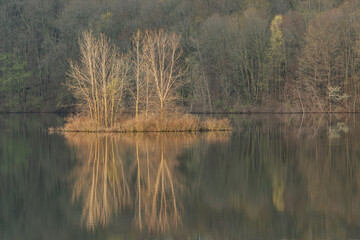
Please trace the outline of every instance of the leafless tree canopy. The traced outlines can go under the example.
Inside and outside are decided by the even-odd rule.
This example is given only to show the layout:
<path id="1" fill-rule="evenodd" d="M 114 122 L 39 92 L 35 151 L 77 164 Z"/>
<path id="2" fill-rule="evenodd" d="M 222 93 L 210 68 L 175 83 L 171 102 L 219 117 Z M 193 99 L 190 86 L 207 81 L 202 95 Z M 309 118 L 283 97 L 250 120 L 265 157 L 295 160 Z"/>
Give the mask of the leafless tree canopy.
<path id="1" fill-rule="evenodd" d="M 113 55 L 123 58 L 113 46 L 107 46 L 115 51 L 106 51 L 99 47 L 90 51 L 85 45 L 110 44 L 105 35 L 124 53 L 130 53 L 126 65 L 131 68 L 127 75 L 129 87 L 123 98 L 136 116 L 152 113 L 165 115 L 174 109 L 173 102 L 180 102 L 184 110 L 197 112 L 240 111 L 257 108 L 261 111 L 359 111 L 358 103 L 359 44 L 360 0 L 173 0 L 169 1 L 151 0 L 72 0 L 4 0 L 0 6 L 0 72 L 0 111 L 70 111 L 77 104 L 82 111 L 103 124 L 111 127 L 113 119 L 124 105 L 120 96 L 115 96 L 112 103 L 113 90 L 121 87 L 110 84 L 105 94 L 100 72 L 107 73 L 108 82 L 112 81 L 109 72 L 117 72 L 115 65 L 110 63 Z M 72 92 L 63 84 L 70 75 L 72 80 Z M 107 70 L 101 71 L 101 55 L 105 58 Z M 79 52 L 82 59 L 69 65 L 67 59 L 78 59 Z M 91 79 L 91 71 L 100 73 L 96 78 Z M 89 60 L 94 61 L 93 70 L 86 64 Z M 93 33 L 81 34 L 86 29 L 92 29 Z M 92 81 L 97 81 L 99 86 L 94 85 L 94 92 L 91 86 Z M 85 76 L 87 83 L 78 84 Z M 186 78 L 188 85 L 180 88 Z M 127 68 L 119 63 L 120 68 Z"/>
<path id="2" fill-rule="evenodd" d="M 80 48 L 80 58 L 78 62 L 70 61 L 70 66 L 68 86 L 73 91 L 79 102 L 79 108 L 81 112 L 87 114 L 98 123 L 106 127 L 111 127 L 114 123 L 115 118 L 120 111 L 123 101 L 123 94 L 128 83 L 129 63 L 128 56 L 119 53 L 117 49 L 113 47 L 107 38 L 103 34 L 96 38 L 91 31 L 83 33 L 82 37 L 78 41 Z"/>
<path id="3" fill-rule="evenodd" d="M 182 50 L 180 44 L 180 35 L 173 33 L 168 33 L 162 29 L 158 30 L 150 31 L 145 31 L 144 42 L 144 58 L 148 68 L 147 67 L 148 74 L 154 87 L 155 94 L 157 99 L 156 104 L 162 117 L 164 116 L 164 112 L 170 103 L 177 99 L 177 90 L 185 84 L 182 77 L 184 72 L 179 61 L 182 55 Z"/>
<path id="4" fill-rule="evenodd" d="M 149 30 L 143 33 L 139 31 L 131 37 L 133 48 L 131 56 L 120 54 L 118 49 L 115 48 L 103 34 L 97 37 L 90 31 L 84 32 L 78 42 L 80 47 L 80 59 L 76 62 L 70 61 L 70 66 L 68 86 L 77 98 L 79 102 L 79 110 L 104 127 L 112 127 L 116 119 L 119 115 L 124 104 L 124 94 L 125 90 L 129 90 L 134 99 L 135 111 L 137 117 L 141 109 L 152 113 L 160 113 L 162 119 L 164 115 L 164 111 L 174 109 L 172 104 L 178 98 L 177 90 L 184 85 L 183 70 L 179 61 L 182 55 L 182 50 L 180 46 L 180 35 L 172 33 L 168 33 L 163 30 Z M 132 69 L 132 77 L 129 75 L 130 69 Z"/>

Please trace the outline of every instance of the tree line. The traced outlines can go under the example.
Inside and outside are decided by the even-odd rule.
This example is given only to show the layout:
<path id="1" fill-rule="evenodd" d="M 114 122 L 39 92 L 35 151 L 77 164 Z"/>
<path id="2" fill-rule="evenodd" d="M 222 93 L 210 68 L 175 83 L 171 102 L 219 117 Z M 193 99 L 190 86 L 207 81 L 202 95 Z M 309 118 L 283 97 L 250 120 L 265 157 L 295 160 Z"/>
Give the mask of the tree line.
<path id="1" fill-rule="evenodd" d="M 90 0 L 85 2 L 81 0 L 2 0 L 0 6 L 0 111 L 66 111 L 73 108 L 77 103 L 73 93 L 66 86 L 67 73 L 75 66 L 69 59 L 78 60 L 84 50 L 77 42 L 82 33 L 90 29 L 95 37 L 107 36 L 102 40 L 120 51 L 108 57 L 114 60 L 120 52 L 131 58 L 133 68 L 116 61 L 117 68 L 128 68 L 133 91 L 121 97 L 135 100 L 124 102 L 137 112 L 150 109 L 146 97 L 146 84 L 144 74 L 151 74 L 151 66 L 147 67 L 148 71 L 142 71 L 145 60 L 133 54 L 136 50 L 141 51 L 142 37 L 137 35 L 138 29 L 142 34 L 149 30 L 163 29 L 163 33 L 182 37 L 177 41 L 182 53 L 178 60 L 183 82 L 175 91 L 174 95 L 186 110 L 195 112 L 236 111 L 251 108 L 266 110 L 297 111 L 358 111 L 358 84 L 360 25 L 360 3 L 356 0 L 258 0 L 254 1 L 244 0 L 119 0 Z M 159 91 L 154 95 L 162 101 L 165 96 Z"/>

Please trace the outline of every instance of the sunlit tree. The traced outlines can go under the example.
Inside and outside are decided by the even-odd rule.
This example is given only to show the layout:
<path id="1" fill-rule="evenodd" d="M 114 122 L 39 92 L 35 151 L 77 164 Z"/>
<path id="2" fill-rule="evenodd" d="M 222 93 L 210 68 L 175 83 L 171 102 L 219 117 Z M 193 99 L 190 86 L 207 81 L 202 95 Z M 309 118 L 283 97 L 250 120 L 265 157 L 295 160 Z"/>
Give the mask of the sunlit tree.
<path id="1" fill-rule="evenodd" d="M 145 38 L 143 43 L 144 47 L 144 54 L 145 60 L 149 67 L 148 68 L 149 75 L 154 85 L 155 93 L 157 97 L 157 103 L 162 119 L 164 116 L 164 112 L 170 110 L 170 104 L 174 102 L 178 97 L 178 91 L 180 87 L 184 85 L 184 79 L 182 78 L 184 71 L 180 63 L 180 59 L 182 55 L 182 49 L 180 43 L 181 34 L 169 33 L 162 29 L 158 30 L 146 31 Z"/>
<path id="2" fill-rule="evenodd" d="M 111 45 L 110 40 L 103 35 L 96 37 L 90 30 L 83 33 L 78 42 L 80 49 L 80 59 L 76 62 L 70 61 L 70 65 L 68 86 L 78 100 L 79 106 L 81 112 L 90 116 L 95 121 L 102 126 L 107 127 L 113 126 L 115 118 L 120 112 L 123 101 L 124 90 L 128 84 L 129 61 L 127 56 L 119 53 L 117 49 Z"/>

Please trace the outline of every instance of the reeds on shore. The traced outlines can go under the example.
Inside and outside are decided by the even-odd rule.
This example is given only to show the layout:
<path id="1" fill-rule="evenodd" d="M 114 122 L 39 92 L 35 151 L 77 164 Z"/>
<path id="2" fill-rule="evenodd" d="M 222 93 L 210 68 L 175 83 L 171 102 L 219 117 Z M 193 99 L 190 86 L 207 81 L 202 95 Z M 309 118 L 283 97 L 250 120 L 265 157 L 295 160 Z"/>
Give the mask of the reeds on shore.
<path id="1" fill-rule="evenodd" d="M 137 117 L 127 117 L 125 116 L 117 121 L 112 127 L 105 128 L 89 117 L 85 116 L 71 116 L 67 118 L 64 127 L 57 129 L 58 131 L 73 132 L 186 132 L 209 131 L 229 131 L 232 129 L 230 120 L 226 118 L 221 119 L 209 118 L 203 120 L 197 116 L 189 114 L 179 114 L 172 116 L 162 118 L 156 115 L 146 115 L 144 114 Z"/>

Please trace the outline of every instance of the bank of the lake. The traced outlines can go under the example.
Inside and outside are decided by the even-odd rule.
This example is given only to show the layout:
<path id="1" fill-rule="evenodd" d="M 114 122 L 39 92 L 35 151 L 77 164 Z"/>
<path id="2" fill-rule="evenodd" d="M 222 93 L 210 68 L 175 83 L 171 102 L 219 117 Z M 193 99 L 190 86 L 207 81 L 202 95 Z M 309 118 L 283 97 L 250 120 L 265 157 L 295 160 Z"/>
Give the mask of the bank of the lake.
<path id="1" fill-rule="evenodd" d="M 142 115 L 135 117 L 124 116 L 113 123 L 111 127 L 107 127 L 95 120 L 87 116 L 71 116 L 67 118 L 64 126 L 53 130 L 64 132 L 197 132 L 220 131 L 231 131 L 232 129 L 230 119 L 226 118 L 210 118 L 202 119 L 198 116 L 188 114 L 176 115 L 162 118 L 157 115 L 150 115 L 148 116 Z"/>

